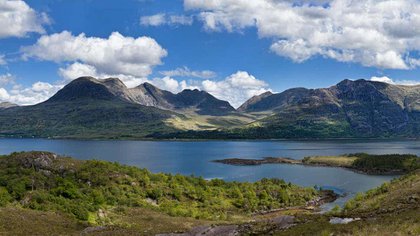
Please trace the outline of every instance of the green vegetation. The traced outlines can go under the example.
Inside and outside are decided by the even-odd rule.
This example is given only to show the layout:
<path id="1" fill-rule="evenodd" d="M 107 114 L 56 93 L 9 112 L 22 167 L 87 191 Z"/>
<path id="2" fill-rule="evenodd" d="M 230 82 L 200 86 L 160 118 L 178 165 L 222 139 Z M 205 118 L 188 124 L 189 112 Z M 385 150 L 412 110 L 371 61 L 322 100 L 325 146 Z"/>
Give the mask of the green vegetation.
<path id="1" fill-rule="evenodd" d="M 420 159 L 415 155 L 411 155 L 407 154 L 403 155 L 399 154 L 379 155 L 371 155 L 363 153 L 359 153 L 351 155 L 357 157 L 357 158 L 352 165 L 355 169 L 366 170 L 372 169 L 378 172 L 384 172 L 396 170 L 397 171 L 407 172 L 415 170 L 420 168 Z"/>
<path id="2" fill-rule="evenodd" d="M 80 161 L 62 157 L 58 157 L 51 153 L 43 152 L 23 152 L 0 157 L 0 206 L 7 206 L 13 205 L 35 210 L 61 212 L 75 219 L 92 224 L 109 224 L 114 221 L 108 216 L 115 215 L 132 208 L 144 208 L 174 216 L 190 217 L 198 219 L 219 220 L 232 220 L 248 217 L 252 212 L 290 206 L 300 206 L 317 197 L 319 192 L 312 188 L 302 188 L 277 179 L 266 179 L 253 183 L 226 182 L 218 179 L 207 181 L 199 177 L 165 174 L 153 174 L 146 170 L 103 161 L 92 160 L 88 161 Z"/>
<path id="3" fill-rule="evenodd" d="M 420 168 L 420 159 L 416 155 L 404 154 L 373 155 L 364 153 L 357 153 L 355 154 L 349 154 L 341 156 L 323 156 L 305 157 L 302 161 L 303 164 L 312 165 L 320 165 L 338 167 L 343 167 L 352 169 L 360 171 L 365 173 L 372 174 L 391 174 L 406 173 Z"/>
<path id="4" fill-rule="evenodd" d="M 199 177 L 165 174 L 154 174 L 146 170 L 110 162 L 93 160 L 87 161 L 76 160 L 46 152 L 22 152 L 0 157 L 0 234 L 25 235 L 29 234 L 56 235 L 64 233 L 74 235 L 92 230 L 93 234 L 146 235 L 174 232 L 185 232 L 196 226 L 216 224 L 237 224 L 239 232 L 244 234 L 305 235 L 383 235 L 396 233 L 416 235 L 420 234 L 420 171 L 417 160 L 413 163 L 413 155 L 381 155 L 379 161 L 366 154 L 351 154 L 334 161 L 332 156 L 317 159 L 337 165 L 349 165 L 349 159 L 353 160 L 352 165 L 361 159 L 359 164 L 364 168 L 375 163 L 380 167 L 386 168 L 391 161 L 399 168 L 405 167 L 410 173 L 363 194 L 358 194 L 341 209 L 337 207 L 327 214 L 311 214 L 310 210 L 304 207 L 308 201 L 319 199 L 320 193 L 312 188 L 304 188 L 276 179 L 266 179 L 253 183 L 226 182 L 216 179 L 208 181 Z M 281 229 L 275 225 L 284 214 L 295 215 L 292 223 L 296 225 L 287 229 Z M 349 217 L 362 219 L 346 224 L 329 224 L 331 217 Z M 255 212 L 269 212 L 263 215 L 250 216 Z M 280 208 L 284 210 L 270 212 Z"/>
<path id="5" fill-rule="evenodd" d="M 242 139 L 307 139 L 330 138 L 341 138 L 364 137 L 351 131 L 349 125 L 345 123 L 326 120 L 314 121 L 309 121 L 303 120 L 297 123 L 289 121 L 285 122 L 281 121 L 272 122 L 266 119 L 272 119 L 270 117 L 247 125 L 246 126 L 220 129 L 214 130 L 194 130 L 159 133 L 154 133 L 147 136 L 149 137 L 159 139 Z"/>
<path id="6" fill-rule="evenodd" d="M 334 211 L 329 214 L 323 215 L 300 215 L 297 220 L 298 225 L 282 231 L 275 232 L 274 235 L 379 235 L 420 235 L 420 170 L 416 170 L 408 174 L 393 180 L 365 193 L 358 194 L 355 198 L 349 201 L 341 212 Z M 343 217 L 361 218 L 360 220 L 345 224 L 329 224 L 329 218 L 334 217 Z"/>
<path id="7" fill-rule="evenodd" d="M 9 137 L 36 137 L 59 138 L 82 138 L 93 139 L 97 138 L 116 139 L 136 139 L 143 138 L 147 135 L 154 133 L 158 133 L 173 132 L 178 130 L 167 125 L 164 120 L 176 115 L 175 113 L 141 105 L 128 103 L 116 100 L 96 100 L 87 98 L 74 101 L 64 102 L 54 102 L 42 103 L 34 106 L 18 107 L 2 110 L 0 113 L 0 136 Z"/>

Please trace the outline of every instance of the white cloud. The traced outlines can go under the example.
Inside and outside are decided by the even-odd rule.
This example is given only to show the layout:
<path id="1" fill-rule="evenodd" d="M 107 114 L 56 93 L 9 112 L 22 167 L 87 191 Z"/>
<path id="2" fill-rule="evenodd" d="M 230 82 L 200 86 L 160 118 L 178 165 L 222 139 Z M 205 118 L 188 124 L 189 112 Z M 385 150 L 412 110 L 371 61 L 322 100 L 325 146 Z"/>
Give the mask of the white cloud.
<path id="1" fill-rule="evenodd" d="M 6 65 L 7 63 L 6 58 L 5 60 L 5 55 L 0 54 L 0 65 Z"/>
<path id="2" fill-rule="evenodd" d="M 10 84 L 14 83 L 15 78 L 14 77 L 14 76 L 9 73 L 1 75 L 0 76 L 0 87 L 4 87 Z"/>
<path id="3" fill-rule="evenodd" d="M 48 17 L 45 13 L 38 13 L 30 7 L 23 1 L 19 0 L 0 0 L 0 38 L 13 37 L 23 37 L 27 35 L 27 33 L 33 32 L 38 33 L 44 33 L 45 31 L 42 25 L 51 23 Z"/>
<path id="4" fill-rule="evenodd" d="M 9 74 L 0 76 L 0 103 L 5 101 L 22 105 L 30 105 L 42 102 L 46 100 L 56 93 L 60 89 L 64 86 L 62 85 L 54 85 L 44 82 L 39 81 L 33 84 L 29 87 L 24 87 L 18 84 L 14 80 L 14 76 Z M 6 85 L 12 85 L 10 89 L 5 88 Z M 10 78 L 4 82 L 3 78 Z"/>
<path id="5" fill-rule="evenodd" d="M 146 26 L 158 26 L 162 25 L 166 23 L 165 14 L 155 14 L 157 15 L 146 16 L 142 16 L 140 19 L 140 24 Z"/>
<path id="6" fill-rule="evenodd" d="M 158 88 L 169 91 L 173 93 L 177 93 L 183 90 L 181 83 L 174 79 L 169 77 L 170 76 L 166 76 L 163 78 L 155 78 L 151 81 L 148 81 L 151 83 L 158 87 Z"/>
<path id="7" fill-rule="evenodd" d="M 77 62 L 76 62 L 72 64 L 71 64 L 64 68 L 59 68 L 59 72 L 58 72 L 60 76 L 67 80 L 72 80 L 83 76 L 87 76 L 98 77 L 98 74 L 95 67 Z"/>
<path id="8" fill-rule="evenodd" d="M 244 102 L 251 97 L 255 95 L 258 95 L 267 91 L 269 91 L 268 85 L 264 81 L 256 79 L 255 77 L 244 71 L 239 71 L 220 81 L 206 80 L 202 82 L 202 89 L 210 93 L 216 97 L 220 99 L 229 101 L 233 107 L 238 107 Z"/>
<path id="9" fill-rule="evenodd" d="M 149 82 L 162 89 L 168 90 L 174 93 L 180 92 L 185 89 L 200 89 L 208 92 L 219 99 L 229 101 L 232 106 L 239 107 L 244 102 L 251 97 L 265 92 L 270 90 L 268 86 L 264 81 L 256 79 L 255 77 L 244 71 L 239 71 L 219 81 L 213 80 L 187 80 L 178 81 L 167 76 L 163 78 L 156 78 Z"/>
<path id="10" fill-rule="evenodd" d="M 147 26 L 152 26 L 171 25 L 192 25 L 193 21 L 193 17 L 192 16 L 178 15 L 169 15 L 162 13 L 157 14 L 148 16 L 142 16 L 140 19 L 140 25 Z"/>
<path id="11" fill-rule="evenodd" d="M 163 75 L 171 77 L 177 77 L 175 76 L 184 77 L 193 77 L 206 79 L 210 78 L 214 78 L 216 75 L 217 74 L 213 71 L 208 70 L 198 71 L 193 71 L 189 69 L 190 68 L 183 66 L 185 67 L 178 68 L 174 69 L 176 70 L 164 71 L 159 72 Z"/>
<path id="12" fill-rule="evenodd" d="M 153 67 L 162 63 L 161 59 L 167 55 L 167 51 L 160 46 L 153 38 L 147 37 L 140 37 L 136 38 L 130 37 L 126 37 L 117 32 L 113 32 L 108 38 L 87 37 L 84 33 L 76 36 L 67 31 L 55 34 L 42 36 L 34 45 L 22 48 L 23 56 L 24 60 L 31 57 L 43 60 L 61 62 L 80 63 L 76 66 L 80 68 L 91 70 L 95 69 L 98 74 L 107 74 L 116 75 L 121 74 L 129 76 L 142 77 L 148 76 L 152 71 Z M 60 71 L 65 76 L 70 76 L 70 74 Z M 78 68 L 71 68 L 73 71 Z"/>
<path id="13" fill-rule="evenodd" d="M 408 53 L 420 50 L 420 5 L 417 0 L 370 0 L 364 1 L 342 0 L 316 1 L 266 0 L 227 0 L 223 1 L 217 0 L 202 1 L 198 0 L 184 0 L 185 9 L 197 12 L 199 18 L 204 24 L 204 28 L 209 31 L 220 31 L 225 30 L 229 32 L 241 31 L 250 27 L 256 27 L 260 37 L 272 38 L 274 42 L 271 47 L 272 51 L 281 56 L 287 57 L 297 62 L 302 62 L 314 56 L 318 55 L 344 62 L 354 62 L 371 67 L 398 69 L 409 69 L 419 66 L 418 59 Z"/>
<path id="14" fill-rule="evenodd" d="M 178 15 L 170 15 L 169 18 L 169 22 L 170 24 L 181 25 L 192 25 L 193 21 L 193 17 L 192 16 Z"/>
<path id="15" fill-rule="evenodd" d="M 20 85 L 15 85 L 9 92 L 9 97 L 7 101 L 18 104 L 23 105 L 30 105 L 42 102 L 48 99 L 53 95 L 60 89 L 62 88 L 62 85 L 53 85 L 48 83 L 42 82 L 36 82 L 30 87 L 25 88 Z"/>
<path id="16" fill-rule="evenodd" d="M 0 88 L 0 102 L 4 101 L 8 101 L 10 96 L 9 95 L 6 89 L 2 88 Z"/>
<path id="17" fill-rule="evenodd" d="M 386 76 L 378 77 L 374 76 L 369 79 L 372 81 L 383 82 L 385 83 L 399 85 L 420 85 L 420 81 L 410 80 L 394 80 Z"/>

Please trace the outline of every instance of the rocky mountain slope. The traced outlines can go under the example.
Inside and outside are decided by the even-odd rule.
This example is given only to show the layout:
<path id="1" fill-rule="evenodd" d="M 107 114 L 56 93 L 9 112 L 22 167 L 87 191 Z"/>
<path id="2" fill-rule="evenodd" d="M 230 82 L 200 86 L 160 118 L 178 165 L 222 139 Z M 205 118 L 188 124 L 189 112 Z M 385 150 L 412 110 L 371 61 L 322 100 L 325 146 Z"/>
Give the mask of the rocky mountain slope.
<path id="1" fill-rule="evenodd" d="M 178 94 L 174 94 L 168 91 L 162 90 L 147 82 L 140 85 L 134 88 L 127 88 L 124 83 L 117 78 L 111 78 L 100 80 L 90 77 L 82 77 L 73 81 L 61 91 L 52 97 L 50 101 L 56 101 L 62 98 L 69 100 L 86 96 L 90 97 L 116 99 L 117 98 L 124 101 L 147 106 L 151 106 L 167 110 L 182 112 L 186 110 L 193 111 L 201 115 L 215 115 L 213 116 L 225 115 L 236 111 L 228 102 L 218 99 L 204 91 L 186 89 Z"/>
<path id="2" fill-rule="evenodd" d="M 262 127 L 275 132 L 274 136 L 340 136 L 418 136 L 418 131 L 420 127 L 420 86 L 405 86 L 362 80 L 353 81 L 345 80 L 330 88 L 312 89 L 298 88 L 290 89 L 278 94 L 266 95 L 258 99 L 253 98 L 240 107 L 242 112 L 271 112 L 272 115 L 254 123 L 251 127 Z"/>
<path id="3" fill-rule="evenodd" d="M 210 115 L 217 116 L 224 115 L 235 112 L 235 110 L 228 102 L 220 100 L 205 91 L 200 91 L 196 89 L 193 90 L 187 89 L 177 94 L 174 94 L 168 91 L 162 90 L 149 83 L 144 83 L 134 88 L 128 90 L 131 95 L 131 100 L 134 102 L 145 105 L 158 107 L 164 109 L 182 112 L 185 110 L 192 110 L 201 115 Z"/>

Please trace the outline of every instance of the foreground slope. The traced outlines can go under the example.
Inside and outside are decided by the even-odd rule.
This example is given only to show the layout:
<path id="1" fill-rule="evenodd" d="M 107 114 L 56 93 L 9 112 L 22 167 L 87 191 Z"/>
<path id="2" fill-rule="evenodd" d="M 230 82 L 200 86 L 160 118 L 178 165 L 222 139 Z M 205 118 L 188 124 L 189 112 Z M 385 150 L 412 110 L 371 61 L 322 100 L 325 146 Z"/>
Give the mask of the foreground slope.
<path id="1" fill-rule="evenodd" d="M 0 157 L 0 234 L 27 235 L 60 235 L 64 233 L 71 235 L 89 234 L 100 235 L 154 235 L 160 233 L 189 232 L 199 232 L 206 231 L 206 235 L 224 235 L 219 232 L 233 232 L 237 235 L 409 235 L 418 235 L 420 231 L 420 171 L 416 170 L 402 177 L 385 184 L 364 194 L 359 194 L 341 210 L 334 209 L 333 213 L 323 214 L 313 213 L 308 204 L 319 197 L 320 192 L 312 188 L 303 188 L 275 179 L 263 179 L 255 183 L 227 182 L 215 179 L 208 181 L 200 178 L 166 174 L 153 174 L 146 170 L 103 161 L 80 161 L 46 152 L 22 152 Z M 345 225 L 330 224 L 330 219 L 335 217 L 358 219 Z"/>
<path id="2" fill-rule="evenodd" d="M 106 230 L 115 231 L 122 235 L 130 234 L 151 235 L 155 233 L 171 232 L 188 229 L 195 225 L 207 223 L 235 222 L 249 219 L 251 214 L 259 211 L 292 206 L 304 206 L 309 201 L 318 197 L 320 192 L 312 188 L 304 188 L 276 179 L 264 179 L 255 183 L 226 182 L 216 179 L 208 181 L 201 178 L 167 174 L 154 174 L 146 170 L 103 161 L 80 161 L 46 152 L 22 152 L 0 157 L 0 233 L 19 233 L 28 232 L 18 226 L 35 224 L 30 217 L 40 217 L 54 226 L 49 226 L 45 222 L 32 228 L 34 234 L 61 234 L 69 228 L 69 232 L 79 232 L 90 226 L 106 226 Z M 9 214 L 18 217 L 12 219 Z"/>
<path id="3" fill-rule="evenodd" d="M 297 225 L 286 230 L 271 232 L 275 235 L 376 235 L 380 236 L 385 235 L 420 235 L 420 170 L 415 171 L 385 184 L 377 188 L 369 191 L 364 194 L 358 194 L 354 199 L 350 200 L 340 212 L 335 212 L 325 215 L 320 215 L 300 216 Z M 332 224 L 328 221 L 334 217 L 359 219 L 347 224 Z"/>

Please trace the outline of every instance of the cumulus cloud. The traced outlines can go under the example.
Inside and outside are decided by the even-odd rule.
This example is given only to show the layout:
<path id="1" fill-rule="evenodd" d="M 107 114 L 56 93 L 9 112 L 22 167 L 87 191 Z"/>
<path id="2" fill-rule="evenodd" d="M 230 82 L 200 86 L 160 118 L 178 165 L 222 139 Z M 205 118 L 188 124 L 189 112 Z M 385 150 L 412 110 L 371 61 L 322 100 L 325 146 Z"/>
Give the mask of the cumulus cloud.
<path id="1" fill-rule="evenodd" d="M 140 24 L 146 26 L 158 26 L 162 25 L 166 23 L 165 14 L 161 13 L 162 14 L 158 14 L 149 16 L 142 16 L 140 19 Z"/>
<path id="2" fill-rule="evenodd" d="M 107 38 L 88 37 L 83 33 L 76 36 L 67 31 L 50 35 L 45 35 L 39 38 L 34 45 L 21 48 L 24 59 L 35 58 L 48 61 L 78 63 L 74 67 L 82 68 L 86 70 L 90 70 L 94 69 L 97 73 L 117 75 L 120 74 L 138 77 L 146 77 L 151 73 L 153 67 L 162 63 L 161 59 L 167 56 L 167 51 L 158 44 L 153 38 L 147 37 L 140 37 L 136 38 L 130 37 L 126 37 L 115 31 Z M 67 77 L 71 75 L 62 71 Z"/>
<path id="3" fill-rule="evenodd" d="M 410 80 L 395 80 L 390 78 L 386 76 L 378 77 L 374 76 L 369 79 L 372 81 L 383 82 L 385 83 L 399 85 L 420 85 L 420 81 Z"/>
<path id="4" fill-rule="evenodd" d="M 183 66 L 185 67 L 176 68 L 175 70 L 165 71 L 163 71 L 159 72 L 163 75 L 171 77 L 178 77 L 176 76 L 183 77 L 193 77 L 206 79 L 210 78 L 214 78 L 216 75 L 217 74 L 213 71 L 208 70 L 198 71 L 191 70 L 187 67 Z"/>
<path id="5" fill-rule="evenodd" d="M 34 83 L 29 87 L 25 87 L 21 85 L 16 83 L 14 75 L 9 74 L 0 75 L 0 103 L 5 101 L 22 105 L 30 105 L 45 101 L 63 87 L 63 85 L 55 84 L 57 85 L 39 81 Z"/>
<path id="6" fill-rule="evenodd" d="M 318 55 L 344 62 L 354 62 L 371 67 L 395 69 L 408 69 L 420 66 L 418 58 L 409 55 L 410 52 L 420 50 L 420 5 L 417 0 L 372 0 L 364 1 L 342 0 L 316 1 L 268 0 L 227 0 L 223 1 L 215 0 L 204 1 L 196 0 L 184 0 L 184 6 L 186 10 L 195 11 L 207 31 L 224 31 L 232 32 L 241 31 L 249 27 L 257 28 L 259 36 L 274 39 L 271 50 L 277 54 L 291 59 L 296 62 L 302 62 Z"/>
<path id="7" fill-rule="evenodd" d="M 239 71 L 229 76 L 223 80 L 219 81 L 206 80 L 202 82 L 202 89 L 210 93 L 216 97 L 220 99 L 229 101 L 233 107 L 238 107 L 244 102 L 251 97 L 255 95 L 258 95 L 267 91 L 269 91 L 268 85 L 264 81 L 256 79 L 255 77 L 244 71 Z"/>
<path id="8" fill-rule="evenodd" d="M 60 89 L 64 86 L 62 85 L 54 85 L 44 82 L 39 81 L 35 83 L 30 87 L 24 87 L 20 85 L 15 85 L 9 92 L 9 97 L 7 101 L 18 104 L 23 105 L 30 105 L 42 102 L 46 100 L 56 93 Z"/>
<path id="9" fill-rule="evenodd" d="M 147 26 L 152 26 L 171 25 L 192 25 L 193 21 L 193 17 L 192 16 L 178 15 L 169 15 L 164 13 L 160 13 L 158 14 L 147 16 L 142 16 L 140 19 L 140 25 Z"/>
<path id="10" fill-rule="evenodd" d="M 50 22 L 48 16 L 44 13 L 38 13 L 29 6 L 23 1 L 19 0 L 0 0 L 0 38 L 13 37 L 23 37 L 32 32 L 39 33 L 44 33 L 45 31 L 43 27 L 44 24 L 49 24 Z"/>
<path id="11" fill-rule="evenodd" d="M 219 99 L 229 101 L 232 106 L 239 107 L 244 102 L 251 97 L 265 92 L 270 91 L 268 84 L 261 80 L 256 79 L 254 76 L 244 71 L 239 71 L 221 80 L 186 80 L 178 81 L 167 76 L 163 78 L 156 78 L 150 81 L 154 85 L 166 90 L 176 93 L 186 89 L 200 89 L 208 92 Z"/>
<path id="12" fill-rule="evenodd" d="M 0 87 L 4 87 L 10 84 L 14 83 L 15 79 L 14 76 L 9 73 L 1 75 L 0 76 Z"/>

